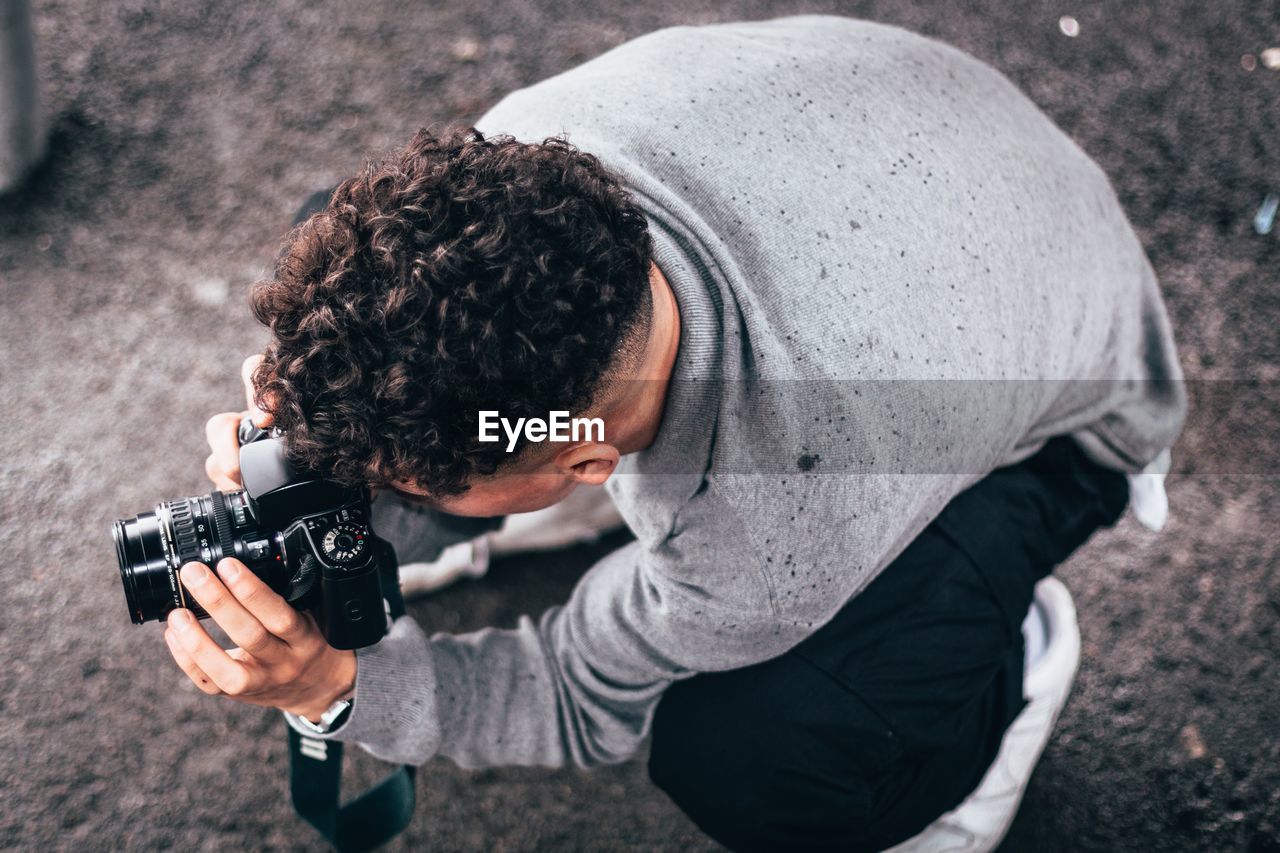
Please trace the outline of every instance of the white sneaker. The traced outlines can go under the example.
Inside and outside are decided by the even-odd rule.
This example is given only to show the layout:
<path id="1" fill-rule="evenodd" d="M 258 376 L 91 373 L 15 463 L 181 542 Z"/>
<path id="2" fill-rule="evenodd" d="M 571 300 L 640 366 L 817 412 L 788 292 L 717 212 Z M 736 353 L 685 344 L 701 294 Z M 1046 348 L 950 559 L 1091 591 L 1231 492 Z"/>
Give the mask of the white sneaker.
<path id="1" fill-rule="evenodd" d="M 406 597 L 424 594 L 444 587 L 465 578 L 479 578 L 487 572 L 491 556 L 557 549 L 582 542 L 591 542 L 623 525 L 623 520 L 603 486 L 579 486 L 557 504 L 538 511 L 508 516 L 500 529 L 445 549 L 436 561 L 404 564 L 400 568 L 401 589 Z"/>
<path id="2" fill-rule="evenodd" d="M 889 853 L 974 853 L 994 850 L 1002 841 L 1015 817 L 1030 777 L 1069 694 L 1079 662 L 1080 638 L 1073 601 L 1066 587 L 1058 579 L 1049 576 L 1036 584 L 1034 600 L 1022 627 L 1027 650 L 1023 692 L 1029 703 L 1008 728 L 995 759 L 977 788 L 959 806 L 939 818 L 919 834 L 890 849 Z"/>
<path id="3" fill-rule="evenodd" d="M 439 589 L 466 578 L 479 578 L 487 572 L 490 554 L 489 537 L 493 534 L 484 534 L 478 538 L 446 548 L 435 561 L 403 564 L 398 568 L 402 595 L 406 598 L 422 595 Z"/>

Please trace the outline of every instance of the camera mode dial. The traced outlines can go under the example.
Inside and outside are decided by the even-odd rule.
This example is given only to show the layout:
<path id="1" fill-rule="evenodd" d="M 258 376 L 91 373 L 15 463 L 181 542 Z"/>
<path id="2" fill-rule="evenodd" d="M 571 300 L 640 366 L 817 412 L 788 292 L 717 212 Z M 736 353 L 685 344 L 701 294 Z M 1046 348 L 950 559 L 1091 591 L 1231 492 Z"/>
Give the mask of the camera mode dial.
<path id="1" fill-rule="evenodd" d="M 350 564 L 366 553 L 368 532 L 364 525 L 348 522 L 341 522 L 328 530 L 322 538 L 321 547 L 325 558 L 333 563 Z"/>

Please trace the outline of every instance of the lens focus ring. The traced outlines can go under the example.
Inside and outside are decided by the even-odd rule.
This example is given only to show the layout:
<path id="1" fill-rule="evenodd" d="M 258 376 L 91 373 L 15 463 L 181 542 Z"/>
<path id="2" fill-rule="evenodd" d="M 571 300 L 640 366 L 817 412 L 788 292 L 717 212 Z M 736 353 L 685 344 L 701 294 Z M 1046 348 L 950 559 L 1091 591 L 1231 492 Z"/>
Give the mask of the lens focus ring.
<path id="1" fill-rule="evenodd" d="M 235 540 L 230 512 L 227 507 L 228 499 L 224 493 L 215 490 L 210 497 L 212 508 L 214 530 L 221 552 L 218 559 L 235 556 Z"/>
<path id="2" fill-rule="evenodd" d="M 170 502 L 169 507 L 170 520 L 174 536 L 174 546 L 180 565 L 200 559 L 201 553 L 199 538 L 195 529 L 195 521 L 190 502 L 184 499 Z"/>

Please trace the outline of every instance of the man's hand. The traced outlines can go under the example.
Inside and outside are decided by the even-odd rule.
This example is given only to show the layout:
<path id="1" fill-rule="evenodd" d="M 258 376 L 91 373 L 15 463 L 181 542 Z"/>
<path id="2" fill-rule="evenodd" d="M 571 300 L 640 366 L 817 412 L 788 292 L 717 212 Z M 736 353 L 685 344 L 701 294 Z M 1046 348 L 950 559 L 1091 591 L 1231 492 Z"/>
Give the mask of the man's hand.
<path id="1" fill-rule="evenodd" d="M 265 428 L 271 425 L 271 417 L 257 409 L 254 399 L 255 390 L 252 380 L 253 372 L 264 357 L 259 354 L 248 357 L 242 364 L 241 375 L 245 391 L 247 410 L 242 412 L 225 412 L 214 416 L 206 423 L 206 437 L 212 452 L 206 460 L 205 467 L 206 473 L 217 489 L 224 491 L 236 490 L 242 487 L 239 465 L 239 445 L 238 429 L 242 420 L 248 416 L 258 427 Z"/>
<path id="2" fill-rule="evenodd" d="M 211 695 L 224 695 L 242 702 L 275 707 L 315 721 L 334 702 L 353 691 L 357 665 L 354 651 L 338 651 L 328 645 L 312 617 L 294 609 L 239 561 L 230 557 L 219 562 L 217 576 L 201 563 L 189 563 L 180 570 L 183 585 L 238 647 L 227 650 L 220 648 L 187 608 L 170 612 L 165 638 L 175 662 L 202 691 Z"/>

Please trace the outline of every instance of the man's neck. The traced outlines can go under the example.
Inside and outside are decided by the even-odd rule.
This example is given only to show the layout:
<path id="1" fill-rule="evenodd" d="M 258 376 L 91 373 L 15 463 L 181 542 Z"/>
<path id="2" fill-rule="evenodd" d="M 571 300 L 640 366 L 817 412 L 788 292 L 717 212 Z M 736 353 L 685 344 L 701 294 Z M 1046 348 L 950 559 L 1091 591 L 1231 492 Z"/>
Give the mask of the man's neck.
<path id="1" fill-rule="evenodd" d="M 614 443 L 622 455 L 647 449 L 656 439 L 662 423 L 667 392 L 679 350 L 681 323 L 678 303 L 668 281 L 655 263 L 650 265 L 650 280 L 652 299 L 652 319 L 649 339 L 641 362 L 624 383 L 622 396 L 605 416 L 610 436 L 616 436 Z"/>

